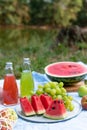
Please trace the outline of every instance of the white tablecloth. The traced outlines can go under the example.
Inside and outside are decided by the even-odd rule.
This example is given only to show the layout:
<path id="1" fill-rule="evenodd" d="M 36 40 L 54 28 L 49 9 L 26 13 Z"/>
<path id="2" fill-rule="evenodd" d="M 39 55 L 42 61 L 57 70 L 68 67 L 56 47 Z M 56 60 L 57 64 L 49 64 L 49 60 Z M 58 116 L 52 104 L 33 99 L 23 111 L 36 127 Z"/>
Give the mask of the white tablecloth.
<path id="1" fill-rule="evenodd" d="M 83 110 L 82 110 L 80 114 L 74 118 L 71 119 L 66 121 L 55 123 L 50 123 L 52 124 L 46 123 L 34 123 L 24 120 L 19 117 L 15 126 L 14 125 L 14 130 L 87 130 L 87 111 Z M 80 103 L 81 99 L 78 95 L 78 94 L 77 92 L 73 92 L 69 94 L 72 95 L 74 98 L 75 99 Z M 4 86 L 3 85 L 3 80 L 0 80 L 0 87 Z M 6 107 L 0 104 L 0 109 L 2 109 Z M 15 109 L 20 105 L 15 105 L 17 106 L 13 106 L 11 107 Z M 18 86 L 19 88 L 19 82 L 21 81 L 17 80 Z"/>

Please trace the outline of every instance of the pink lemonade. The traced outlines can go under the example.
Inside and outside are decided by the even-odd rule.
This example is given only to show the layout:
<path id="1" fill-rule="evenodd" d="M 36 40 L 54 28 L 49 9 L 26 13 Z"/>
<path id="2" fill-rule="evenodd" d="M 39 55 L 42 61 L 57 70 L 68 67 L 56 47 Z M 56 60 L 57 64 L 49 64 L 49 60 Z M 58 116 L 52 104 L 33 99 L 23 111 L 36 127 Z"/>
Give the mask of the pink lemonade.
<path id="1" fill-rule="evenodd" d="M 18 89 L 15 77 L 13 74 L 7 74 L 5 77 L 4 81 L 3 90 L 3 104 L 6 105 L 13 105 L 18 103 Z"/>

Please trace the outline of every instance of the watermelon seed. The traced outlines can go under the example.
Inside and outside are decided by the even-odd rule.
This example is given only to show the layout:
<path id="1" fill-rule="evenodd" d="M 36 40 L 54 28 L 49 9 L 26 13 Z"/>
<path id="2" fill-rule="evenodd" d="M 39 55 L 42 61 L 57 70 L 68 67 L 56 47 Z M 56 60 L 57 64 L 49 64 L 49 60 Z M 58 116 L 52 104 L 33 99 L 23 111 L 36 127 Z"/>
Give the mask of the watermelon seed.
<path id="1" fill-rule="evenodd" d="M 55 108 L 56 107 L 52 107 L 53 111 Z"/>

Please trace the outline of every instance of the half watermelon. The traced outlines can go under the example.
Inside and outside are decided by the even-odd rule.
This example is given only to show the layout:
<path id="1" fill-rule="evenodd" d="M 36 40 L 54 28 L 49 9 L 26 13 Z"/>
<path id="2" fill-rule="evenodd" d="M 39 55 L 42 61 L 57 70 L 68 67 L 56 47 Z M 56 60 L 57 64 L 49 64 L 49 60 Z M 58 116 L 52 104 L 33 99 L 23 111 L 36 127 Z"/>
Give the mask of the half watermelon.
<path id="1" fill-rule="evenodd" d="M 49 79 L 53 80 L 51 81 L 56 81 L 61 82 L 61 81 L 65 83 L 74 83 L 78 82 L 82 80 L 84 80 L 84 79 L 87 74 L 87 68 L 84 64 L 75 62 L 66 61 L 64 62 L 58 62 L 50 64 L 45 67 L 45 72 Z"/>
<path id="2" fill-rule="evenodd" d="M 44 117 L 52 119 L 63 119 L 67 116 L 67 112 L 65 107 L 64 104 L 63 100 L 53 100 L 52 102 L 44 114 Z"/>

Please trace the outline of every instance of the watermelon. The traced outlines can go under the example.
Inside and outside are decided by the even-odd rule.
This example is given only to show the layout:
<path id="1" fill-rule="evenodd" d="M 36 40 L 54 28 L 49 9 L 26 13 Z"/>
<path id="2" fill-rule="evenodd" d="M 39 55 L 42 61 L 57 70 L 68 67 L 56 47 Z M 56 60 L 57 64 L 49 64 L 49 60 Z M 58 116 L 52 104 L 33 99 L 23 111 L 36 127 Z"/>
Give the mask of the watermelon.
<path id="1" fill-rule="evenodd" d="M 63 119 L 67 116 L 67 112 L 63 101 L 62 99 L 60 100 L 55 99 L 55 101 L 54 99 L 48 108 L 47 107 L 45 114 L 44 112 L 44 117 L 52 119 L 56 119 L 54 120 L 59 119 Z"/>
<path id="2" fill-rule="evenodd" d="M 47 94 L 41 94 L 40 97 L 42 103 L 45 109 L 47 109 L 49 105 L 50 105 L 52 101 L 52 97 Z"/>
<path id="3" fill-rule="evenodd" d="M 20 99 L 20 103 L 22 110 L 22 111 L 26 117 L 27 116 L 35 115 L 35 112 L 30 102 L 27 97 L 21 97 Z"/>
<path id="4" fill-rule="evenodd" d="M 34 109 L 34 110 L 36 113 L 36 114 L 40 115 L 38 114 L 43 114 L 45 111 L 45 109 L 41 101 L 39 96 L 35 94 L 31 96 L 31 103 Z"/>
<path id="5" fill-rule="evenodd" d="M 65 83 L 75 83 L 80 81 L 84 79 L 87 74 L 87 67 L 83 64 L 75 62 L 71 62 L 67 61 L 68 62 L 58 62 L 50 64 L 45 67 L 45 72 L 48 78 L 52 80 L 52 81 L 56 81 L 61 82 L 61 81 Z"/>

